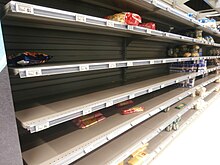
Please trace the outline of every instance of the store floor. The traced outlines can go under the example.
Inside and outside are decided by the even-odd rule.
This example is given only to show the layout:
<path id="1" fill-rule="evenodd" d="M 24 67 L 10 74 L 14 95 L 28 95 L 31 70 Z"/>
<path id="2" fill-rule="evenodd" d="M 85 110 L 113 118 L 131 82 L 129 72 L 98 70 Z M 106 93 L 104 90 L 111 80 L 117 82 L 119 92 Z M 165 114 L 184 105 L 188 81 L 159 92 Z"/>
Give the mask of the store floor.
<path id="1" fill-rule="evenodd" d="M 205 111 L 196 119 L 185 129 L 180 134 L 173 142 L 169 144 L 165 150 L 160 153 L 151 163 L 150 165 L 208 165 L 220 165 L 220 97 L 212 103 L 206 111 Z"/>

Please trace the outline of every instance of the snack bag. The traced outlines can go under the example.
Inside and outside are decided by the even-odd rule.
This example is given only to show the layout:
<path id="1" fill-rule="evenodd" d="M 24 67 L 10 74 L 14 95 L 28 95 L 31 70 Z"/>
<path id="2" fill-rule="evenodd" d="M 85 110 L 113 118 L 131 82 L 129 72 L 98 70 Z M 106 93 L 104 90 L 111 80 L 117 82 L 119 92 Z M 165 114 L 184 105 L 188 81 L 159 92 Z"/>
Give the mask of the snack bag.
<path id="1" fill-rule="evenodd" d="M 104 115 L 100 112 L 94 112 L 96 113 L 85 115 L 87 116 L 83 116 L 78 118 L 73 121 L 79 128 L 86 128 L 99 122 L 105 119 Z"/>
<path id="2" fill-rule="evenodd" d="M 126 100 L 128 101 L 124 101 L 120 103 L 116 104 L 116 107 L 121 107 L 132 104 L 135 102 L 131 100 Z"/>
<path id="3" fill-rule="evenodd" d="M 149 29 L 156 30 L 156 24 L 153 22 L 147 22 L 149 23 L 145 23 L 139 24 L 139 26 L 144 27 Z"/>
<path id="4" fill-rule="evenodd" d="M 140 25 L 138 24 L 141 23 L 142 20 L 140 16 L 137 14 L 129 12 L 121 12 L 123 13 L 118 13 L 111 16 L 104 17 L 107 19 L 111 20 L 116 21 L 130 25 L 136 26 Z"/>
<path id="5" fill-rule="evenodd" d="M 131 114 L 136 112 L 140 112 L 144 111 L 144 107 L 133 107 L 129 109 L 122 110 L 121 113 L 123 115 Z"/>
<path id="6" fill-rule="evenodd" d="M 8 59 L 8 65 L 11 66 L 19 66 L 17 65 L 26 66 L 40 64 L 42 64 L 47 62 L 53 57 L 46 54 L 37 52 L 23 52 L 25 53 L 20 53 L 16 55 L 12 55 L 7 57 Z"/>

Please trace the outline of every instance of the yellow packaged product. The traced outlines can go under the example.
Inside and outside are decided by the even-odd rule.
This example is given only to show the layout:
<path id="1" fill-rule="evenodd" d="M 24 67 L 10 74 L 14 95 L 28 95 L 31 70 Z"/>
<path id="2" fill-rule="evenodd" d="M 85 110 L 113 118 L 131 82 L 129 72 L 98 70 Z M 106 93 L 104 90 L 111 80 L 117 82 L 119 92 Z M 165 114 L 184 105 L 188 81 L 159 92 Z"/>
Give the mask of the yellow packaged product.
<path id="1" fill-rule="evenodd" d="M 128 162 L 129 165 L 141 165 L 148 154 L 146 152 L 142 152 L 140 153 L 135 157 L 131 158 Z"/>
<path id="2" fill-rule="evenodd" d="M 132 157 L 134 157 L 138 155 L 139 153 L 143 152 L 145 152 L 143 151 L 147 149 L 148 143 L 145 144 L 140 148 L 131 154 Z"/>

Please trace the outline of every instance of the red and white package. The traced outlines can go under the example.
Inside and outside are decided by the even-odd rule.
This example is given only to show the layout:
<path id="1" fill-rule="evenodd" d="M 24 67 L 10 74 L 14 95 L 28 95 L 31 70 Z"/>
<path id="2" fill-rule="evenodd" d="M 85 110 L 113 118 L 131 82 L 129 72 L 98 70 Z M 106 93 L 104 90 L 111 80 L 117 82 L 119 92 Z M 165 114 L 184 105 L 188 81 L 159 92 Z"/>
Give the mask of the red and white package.
<path id="1" fill-rule="evenodd" d="M 140 112 L 144 111 L 144 107 L 133 107 L 129 109 L 122 110 L 121 113 L 123 115 L 131 114 L 136 112 Z"/>
<path id="2" fill-rule="evenodd" d="M 153 22 L 147 22 L 149 23 L 145 23 L 139 24 L 139 26 L 144 27 L 149 29 L 156 30 L 156 24 Z"/>

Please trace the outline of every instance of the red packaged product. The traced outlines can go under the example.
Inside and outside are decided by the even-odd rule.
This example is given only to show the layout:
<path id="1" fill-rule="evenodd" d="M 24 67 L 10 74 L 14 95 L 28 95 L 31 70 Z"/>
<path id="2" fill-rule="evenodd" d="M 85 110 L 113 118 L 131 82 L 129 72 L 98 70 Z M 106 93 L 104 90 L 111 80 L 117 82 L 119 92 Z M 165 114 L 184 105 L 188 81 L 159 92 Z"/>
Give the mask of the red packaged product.
<path id="1" fill-rule="evenodd" d="M 89 114 L 85 116 L 80 117 L 72 121 L 80 128 L 86 128 L 99 122 L 105 119 L 105 116 L 100 112 L 96 112 L 92 114 Z"/>
<path id="2" fill-rule="evenodd" d="M 134 107 L 129 109 L 123 110 L 122 109 L 121 114 L 125 115 L 130 114 L 137 112 L 141 112 L 144 111 L 144 107 Z"/>
<path id="3" fill-rule="evenodd" d="M 139 15 L 134 13 L 128 12 L 124 12 L 122 13 L 118 13 L 110 16 L 104 17 L 107 19 L 111 20 L 116 21 L 130 25 L 137 26 L 141 23 L 142 19 Z"/>
<path id="4" fill-rule="evenodd" d="M 126 100 L 128 101 L 124 101 L 120 103 L 116 104 L 116 107 L 120 107 L 132 104 L 135 102 L 131 100 Z"/>
<path id="5" fill-rule="evenodd" d="M 145 23 L 139 24 L 139 26 L 147 28 L 154 30 L 156 30 L 156 24 L 153 22 L 147 22 L 149 23 Z"/>

